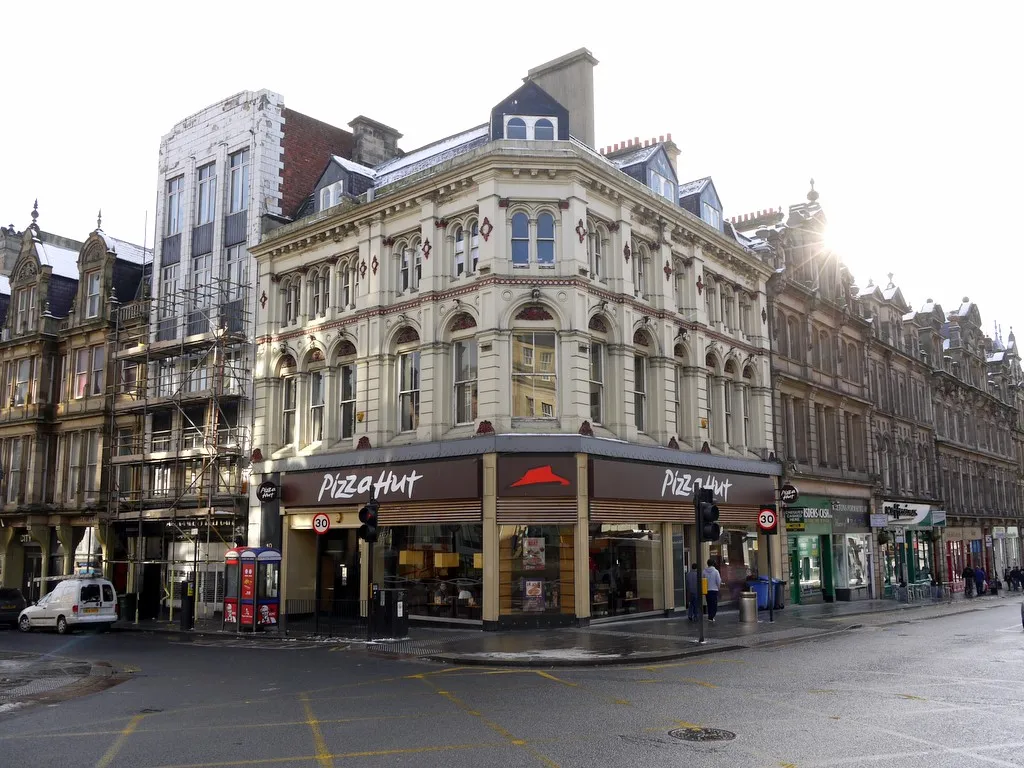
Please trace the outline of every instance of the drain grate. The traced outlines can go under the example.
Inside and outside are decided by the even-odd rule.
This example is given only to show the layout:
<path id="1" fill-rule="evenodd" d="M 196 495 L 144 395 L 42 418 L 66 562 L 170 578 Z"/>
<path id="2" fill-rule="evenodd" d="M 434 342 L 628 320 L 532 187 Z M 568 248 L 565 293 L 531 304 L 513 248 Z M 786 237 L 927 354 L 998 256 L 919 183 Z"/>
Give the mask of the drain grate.
<path id="1" fill-rule="evenodd" d="M 669 735 L 679 740 L 693 742 L 726 741 L 732 740 L 736 738 L 736 734 L 726 730 L 714 728 L 680 728 L 669 731 Z"/>

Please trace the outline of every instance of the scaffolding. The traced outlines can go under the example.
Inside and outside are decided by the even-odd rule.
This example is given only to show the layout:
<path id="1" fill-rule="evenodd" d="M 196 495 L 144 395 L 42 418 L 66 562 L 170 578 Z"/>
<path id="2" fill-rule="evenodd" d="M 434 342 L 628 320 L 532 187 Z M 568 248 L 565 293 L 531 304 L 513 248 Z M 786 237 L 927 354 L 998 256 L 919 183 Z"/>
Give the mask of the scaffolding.
<path id="1" fill-rule="evenodd" d="M 125 558 L 107 561 L 112 567 L 125 566 L 125 593 L 134 593 L 134 622 L 145 616 L 143 600 L 170 619 L 179 603 L 182 578 L 194 579 L 198 619 L 212 613 L 223 599 L 223 552 L 245 536 L 248 502 L 247 471 L 250 442 L 252 326 L 249 284 L 205 276 L 188 286 L 112 308 L 108 349 L 115 370 L 108 387 L 109 417 L 108 486 L 106 518 L 110 540 L 121 542 Z M 159 591 L 152 584 L 159 571 Z"/>

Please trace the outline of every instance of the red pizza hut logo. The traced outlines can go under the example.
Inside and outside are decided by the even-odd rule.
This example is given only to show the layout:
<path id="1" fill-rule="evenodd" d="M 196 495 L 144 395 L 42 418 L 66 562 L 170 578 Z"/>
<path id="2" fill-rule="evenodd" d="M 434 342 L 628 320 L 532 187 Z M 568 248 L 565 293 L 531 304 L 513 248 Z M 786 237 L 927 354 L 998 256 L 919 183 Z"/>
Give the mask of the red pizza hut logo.
<path id="1" fill-rule="evenodd" d="M 541 485 L 554 485 L 569 486 L 571 481 L 556 474 L 550 465 L 544 465 L 544 466 L 532 468 L 526 471 L 519 479 L 512 483 L 510 487 L 521 487 Z"/>

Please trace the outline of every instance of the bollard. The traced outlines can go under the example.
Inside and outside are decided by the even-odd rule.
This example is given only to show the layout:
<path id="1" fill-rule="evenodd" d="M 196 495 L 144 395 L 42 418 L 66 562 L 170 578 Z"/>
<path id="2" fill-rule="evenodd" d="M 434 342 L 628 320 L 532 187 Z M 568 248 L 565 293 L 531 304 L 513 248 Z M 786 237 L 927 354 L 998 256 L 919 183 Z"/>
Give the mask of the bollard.
<path id="1" fill-rule="evenodd" d="M 756 593 L 752 591 L 745 591 L 740 593 L 739 612 L 739 619 L 740 623 L 758 623 L 757 610 L 758 610 Z"/>

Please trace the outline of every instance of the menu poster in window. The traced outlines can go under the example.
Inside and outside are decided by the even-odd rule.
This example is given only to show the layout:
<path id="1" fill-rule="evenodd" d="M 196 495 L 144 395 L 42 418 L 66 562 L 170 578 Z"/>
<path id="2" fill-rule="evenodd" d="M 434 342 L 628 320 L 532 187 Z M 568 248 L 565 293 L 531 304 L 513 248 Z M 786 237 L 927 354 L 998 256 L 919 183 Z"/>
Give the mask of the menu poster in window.
<path id="1" fill-rule="evenodd" d="M 251 604 L 243 604 L 241 607 L 241 623 L 243 626 L 248 625 L 252 626 L 254 623 L 254 606 Z"/>
<path id="2" fill-rule="evenodd" d="M 255 562 L 243 562 L 241 566 L 241 598 L 244 600 L 251 600 L 254 598 L 255 586 Z"/>
<path id="3" fill-rule="evenodd" d="M 544 579 L 524 579 L 523 602 L 523 611 L 536 611 L 541 612 L 545 610 L 544 587 Z"/>
<path id="4" fill-rule="evenodd" d="M 528 537 L 524 539 L 523 554 L 523 571 L 531 571 L 544 570 L 546 566 L 546 539 L 542 537 Z"/>

